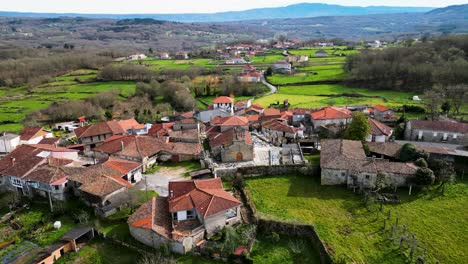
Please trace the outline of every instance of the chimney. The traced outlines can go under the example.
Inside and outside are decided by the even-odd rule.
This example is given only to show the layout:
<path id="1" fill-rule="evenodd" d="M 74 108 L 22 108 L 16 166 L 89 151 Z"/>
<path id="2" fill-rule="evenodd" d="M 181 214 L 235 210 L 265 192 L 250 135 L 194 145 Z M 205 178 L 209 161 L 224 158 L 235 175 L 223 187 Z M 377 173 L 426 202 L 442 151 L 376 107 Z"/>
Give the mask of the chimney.
<path id="1" fill-rule="evenodd" d="M 11 166 L 14 166 L 15 164 L 15 158 L 13 157 L 11 157 Z"/>
<path id="2" fill-rule="evenodd" d="M 125 142 L 121 141 L 121 151 L 123 151 L 125 147 L 124 148 L 124 143 Z"/>

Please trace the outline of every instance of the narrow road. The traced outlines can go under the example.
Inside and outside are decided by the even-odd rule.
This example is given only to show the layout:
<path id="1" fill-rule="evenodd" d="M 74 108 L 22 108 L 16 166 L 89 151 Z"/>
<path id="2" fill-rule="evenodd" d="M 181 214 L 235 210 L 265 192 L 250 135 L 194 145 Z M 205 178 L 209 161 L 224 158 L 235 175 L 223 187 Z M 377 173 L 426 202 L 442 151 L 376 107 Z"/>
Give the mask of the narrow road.
<path id="1" fill-rule="evenodd" d="M 262 96 L 262 97 L 265 96 L 270 95 L 277 92 L 278 88 L 265 80 L 265 78 L 262 78 L 262 83 L 268 87 L 270 88 L 270 92 L 267 93 Z"/>

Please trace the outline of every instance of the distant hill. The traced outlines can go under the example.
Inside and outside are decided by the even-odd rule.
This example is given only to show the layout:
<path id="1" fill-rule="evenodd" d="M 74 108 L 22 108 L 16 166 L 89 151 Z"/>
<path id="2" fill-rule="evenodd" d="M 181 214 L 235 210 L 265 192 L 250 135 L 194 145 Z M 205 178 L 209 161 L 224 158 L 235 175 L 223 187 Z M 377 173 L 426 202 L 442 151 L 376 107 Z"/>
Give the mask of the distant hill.
<path id="1" fill-rule="evenodd" d="M 151 18 L 159 20 L 182 22 L 216 22 L 237 21 L 263 19 L 307 18 L 308 17 L 331 16 L 350 16 L 376 14 L 403 13 L 422 13 L 435 9 L 431 7 L 400 7 L 378 6 L 361 7 L 357 6 L 348 6 L 332 5 L 316 3 L 304 3 L 300 4 L 296 4 L 283 7 L 250 9 L 251 10 L 226 12 L 197 14 L 125 14 L 121 15 L 115 14 L 87 14 L 65 13 L 61 14 L 55 13 L 32 13 L 6 12 L 0 11 L 0 16 L 17 17 L 44 17 L 51 18 L 63 16 L 74 17 L 101 18 L 123 19 L 142 18 Z"/>

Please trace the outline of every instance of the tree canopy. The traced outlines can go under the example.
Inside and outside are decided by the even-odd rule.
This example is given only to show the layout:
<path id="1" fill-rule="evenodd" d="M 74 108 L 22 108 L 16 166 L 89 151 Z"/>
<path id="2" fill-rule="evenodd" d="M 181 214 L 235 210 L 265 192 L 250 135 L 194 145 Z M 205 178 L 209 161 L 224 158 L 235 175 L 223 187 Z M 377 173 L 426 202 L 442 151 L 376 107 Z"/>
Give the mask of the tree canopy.
<path id="1" fill-rule="evenodd" d="M 346 139 L 353 140 L 357 140 L 364 141 L 366 138 L 370 133 L 370 125 L 368 121 L 368 118 L 363 113 L 359 112 L 355 112 L 353 115 L 353 119 L 352 121 L 346 130 L 344 134 L 344 138 Z"/>

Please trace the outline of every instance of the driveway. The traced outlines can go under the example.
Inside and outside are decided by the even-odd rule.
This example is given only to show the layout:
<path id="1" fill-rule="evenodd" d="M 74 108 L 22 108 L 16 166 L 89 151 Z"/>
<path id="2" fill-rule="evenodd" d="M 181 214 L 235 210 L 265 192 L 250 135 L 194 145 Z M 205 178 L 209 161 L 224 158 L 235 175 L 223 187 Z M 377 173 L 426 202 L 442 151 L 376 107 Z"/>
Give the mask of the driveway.
<path id="1" fill-rule="evenodd" d="M 171 181 L 178 181 L 188 179 L 184 175 L 186 171 L 184 168 L 176 167 L 175 168 L 169 167 L 161 167 L 157 172 L 149 174 L 144 174 L 142 180 L 135 187 L 141 190 L 152 190 L 156 191 L 159 195 L 164 197 L 168 196 L 168 183 Z"/>

